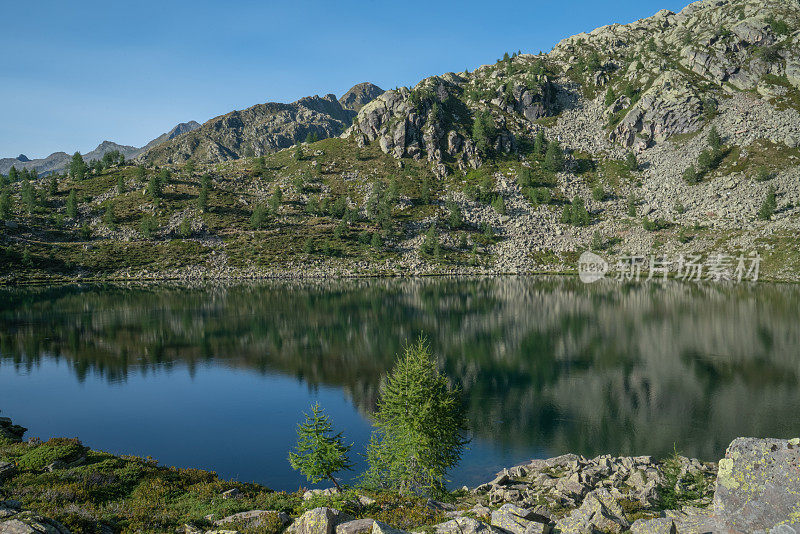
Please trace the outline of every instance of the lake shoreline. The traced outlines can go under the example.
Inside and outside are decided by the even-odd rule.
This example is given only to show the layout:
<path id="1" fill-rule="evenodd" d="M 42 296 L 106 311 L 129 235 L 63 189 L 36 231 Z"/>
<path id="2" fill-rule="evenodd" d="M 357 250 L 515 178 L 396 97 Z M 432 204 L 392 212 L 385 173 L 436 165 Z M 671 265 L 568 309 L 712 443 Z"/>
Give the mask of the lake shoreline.
<path id="1" fill-rule="evenodd" d="M 574 454 L 535 460 L 504 469 L 484 484 L 451 492 L 441 502 L 358 488 L 340 494 L 331 489 L 275 493 L 261 485 L 219 480 L 212 471 L 158 466 L 155 459 L 113 455 L 85 447 L 76 439 L 54 438 L 44 443 L 35 438 L 23 441 L 25 429 L 0 416 L 0 532 L 39 532 L 66 533 L 81 532 L 92 522 L 108 533 L 138 529 L 148 532 L 166 528 L 165 520 L 152 530 L 137 523 L 145 519 L 115 506 L 115 517 L 102 516 L 89 493 L 84 503 L 75 493 L 64 506 L 53 495 L 62 495 L 70 481 L 91 478 L 101 485 L 119 485 L 120 473 L 137 472 L 136 485 L 124 499 L 135 500 L 143 484 L 150 488 L 155 477 L 193 502 L 192 511 L 172 510 L 168 500 L 149 509 L 149 513 L 171 511 L 169 531 L 189 533 L 237 532 L 243 534 L 259 532 L 321 534 L 333 532 L 375 534 L 424 528 L 442 534 L 491 529 L 496 533 L 571 532 L 695 532 L 689 528 L 728 528 L 750 519 L 750 524 L 797 525 L 781 505 L 780 496 L 795 494 L 797 482 L 788 477 L 786 487 L 770 487 L 772 499 L 777 494 L 778 504 L 762 502 L 772 513 L 753 518 L 729 505 L 745 497 L 752 503 L 752 493 L 762 499 L 765 480 L 773 486 L 791 474 L 789 462 L 800 456 L 800 440 L 768 440 L 736 438 L 719 464 L 678 456 L 656 461 L 649 456 L 629 457 L 600 456 L 590 459 Z M 199 483 L 207 489 L 197 494 L 190 489 Z"/>
<path id="2" fill-rule="evenodd" d="M 395 271 L 390 271 L 375 273 L 300 271 L 288 270 L 259 275 L 219 275 L 183 276 L 167 273 L 150 273 L 127 276 L 87 276 L 71 277 L 49 276 L 45 277 L 12 275 L 0 278 L 0 288 L 10 288 L 30 286 L 84 284 L 132 283 L 137 282 L 144 284 L 177 283 L 238 283 L 289 280 L 303 281 L 328 280 L 422 279 L 451 278 L 458 279 L 516 277 L 534 278 L 539 277 L 561 277 L 578 278 L 578 271 L 545 271 L 513 272 L 479 270 L 475 271 L 465 270 L 437 271 L 404 273 Z M 781 284 L 800 285 L 800 272 L 796 277 L 761 277 L 756 282 L 747 281 L 739 282 L 743 284 Z M 671 282 L 680 281 L 697 284 L 732 284 L 737 283 L 732 281 L 714 281 L 710 280 L 690 281 L 679 280 L 677 276 L 671 275 L 666 279 Z M 644 274 L 640 280 L 627 281 L 622 283 L 649 283 Z M 606 276 L 605 281 L 617 281 Z M 664 283 L 661 279 L 653 283 Z"/>

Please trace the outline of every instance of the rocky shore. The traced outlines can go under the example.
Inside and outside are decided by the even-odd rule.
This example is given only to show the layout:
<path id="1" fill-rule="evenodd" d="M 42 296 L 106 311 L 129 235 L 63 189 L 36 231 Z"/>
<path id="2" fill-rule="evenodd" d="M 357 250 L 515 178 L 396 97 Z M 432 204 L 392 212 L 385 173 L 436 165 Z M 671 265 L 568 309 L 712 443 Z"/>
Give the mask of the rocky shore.
<path id="1" fill-rule="evenodd" d="M 441 502 L 393 495 L 394 502 L 408 501 L 393 510 L 394 520 L 384 513 L 389 506 L 386 496 L 365 490 L 311 490 L 297 496 L 293 510 L 248 509 L 229 514 L 211 513 L 198 520 L 175 525 L 165 531 L 198 534 L 272 533 L 309 534 L 399 534 L 407 531 L 440 534 L 524 534 L 663 533 L 696 534 L 711 532 L 738 533 L 794 533 L 800 525 L 800 440 L 738 438 L 729 445 L 725 457 L 715 464 L 676 455 L 659 461 L 648 456 L 630 457 L 599 456 L 591 459 L 573 454 L 533 461 L 505 469 L 485 484 L 456 491 Z M 78 532 L 131 532 L 140 530 L 108 525 L 70 528 L 26 503 L 35 489 L 15 478 L 36 474 L 64 479 L 76 476 L 86 478 L 86 470 L 99 460 L 76 440 L 23 441 L 25 430 L 4 416 L 0 420 L 0 443 L 17 449 L 0 449 L 0 534 L 68 534 Z M 229 510 L 246 509 L 248 487 L 226 489 L 223 484 L 211 499 Z M 104 456 L 105 461 L 132 461 L 129 457 Z M 90 477 L 100 491 L 103 481 L 97 473 Z M 25 454 L 8 459 L 9 450 Z M 55 487 L 46 489 L 51 497 L 59 493 Z"/>

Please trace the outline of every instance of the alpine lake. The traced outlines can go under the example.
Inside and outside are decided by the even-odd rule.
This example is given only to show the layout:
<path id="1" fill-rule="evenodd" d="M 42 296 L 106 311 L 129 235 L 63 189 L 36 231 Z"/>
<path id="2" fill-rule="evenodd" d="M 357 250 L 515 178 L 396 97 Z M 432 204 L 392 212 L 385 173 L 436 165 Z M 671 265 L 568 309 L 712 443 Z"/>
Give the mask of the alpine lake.
<path id="1" fill-rule="evenodd" d="M 352 482 L 361 469 L 381 380 L 406 345 L 425 335 L 444 374 L 461 389 L 469 414 L 471 441 L 460 465 L 450 475 L 450 487 L 488 482 L 498 470 L 527 460 L 572 452 L 592 458 L 598 454 L 667 456 L 674 451 L 705 460 L 717 460 L 736 436 L 788 438 L 800 436 L 800 286 L 761 284 L 616 283 L 610 280 L 588 286 L 570 277 L 501 277 L 260 282 L 223 285 L 113 285 L 35 286 L 0 290 L 0 410 L 38 437 L 78 437 L 89 447 L 115 453 L 154 457 L 160 464 L 211 469 L 226 478 L 258 482 L 277 490 L 294 490 L 308 483 L 288 465 L 287 457 L 296 440 L 296 426 L 313 402 L 320 402 L 352 447 L 356 468 L 344 478 Z"/>

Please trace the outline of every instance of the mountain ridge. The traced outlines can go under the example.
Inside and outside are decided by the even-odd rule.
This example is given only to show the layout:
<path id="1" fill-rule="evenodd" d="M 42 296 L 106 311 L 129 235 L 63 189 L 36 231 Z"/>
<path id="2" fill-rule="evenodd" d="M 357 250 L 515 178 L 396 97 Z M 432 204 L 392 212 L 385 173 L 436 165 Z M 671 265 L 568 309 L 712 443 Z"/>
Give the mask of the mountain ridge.
<path id="1" fill-rule="evenodd" d="M 107 140 L 102 141 L 95 149 L 82 155 L 87 163 L 93 160 L 100 160 L 105 153 L 117 150 L 128 159 L 135 158 L 147 150 L 179 135 L 192 130 L 200 126 L 195 120 L 184 123 L 180 123 L 167 132 L 152 140 L 142 147 L 123 145 Z M 0 158 L 0 174 L 7 174 L 12 166 L 19 170 L 26 169 L 31 170 L 36 169 L 39 174 L 45 175 L 55 172 L 63 172 L 68 168 L 72 155 L 59 151 L 42 158 L 32 160 L 21 154 L 16 158 Z"/>
<path id="2" fill-rule="evenodd" d="M 190 160 L 207 163 L 233 160 L 248 156 L 261 156 L 293 145 L 304 140 L 310 135 L 320 139 L 336 136 L 343 132 L 366 102 L 384 92 L 378 87 L 365 81 L 351 88 L 338 100 L 334 94 L 308 96 L 291 103 L 268 102 L 214 117 L 192 132 L 142 153 L 140 160 L 146 164 L 177 164 Z"/>

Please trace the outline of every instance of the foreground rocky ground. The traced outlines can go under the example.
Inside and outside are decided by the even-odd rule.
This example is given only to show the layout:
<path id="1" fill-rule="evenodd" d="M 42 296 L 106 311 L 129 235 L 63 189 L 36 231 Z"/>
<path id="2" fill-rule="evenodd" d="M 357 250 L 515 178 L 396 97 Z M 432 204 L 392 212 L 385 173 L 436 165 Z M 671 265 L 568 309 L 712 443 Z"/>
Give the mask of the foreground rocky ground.
<path id="1" fill-rule="evenodd" d="M 501 471 L 494 479 L 473 489 L 464 488 L 446 496 L 442 502 L 367 490 L 355 491 L 312 490 L 295 494 L 272 492 L 258 485 L 219 481 L 214 474 L 191 469 L 160 468 L 150 459 L 118 457 L 85 448 L 77 440 L 55 439 L 43 443 L 34 438 L 22 442 L 25 430 L 0 417 L 0 500 L 0 534 L 61 534 L 89 532 L 173 532 L 214 534 L 255 533 L 326 534 L 396 534 L 407 531 L 441 534 L 631 533 L 707 533 L 794 532 L 800 525 L 800 439 L 786 440 L 740 438 L 733 441 L 719 464 L 706 463 L 676 455 L 660 462 L 650 457 L 600 457 L 589 459 L 571 454 L 544 460 L 536 460 Z"/>

